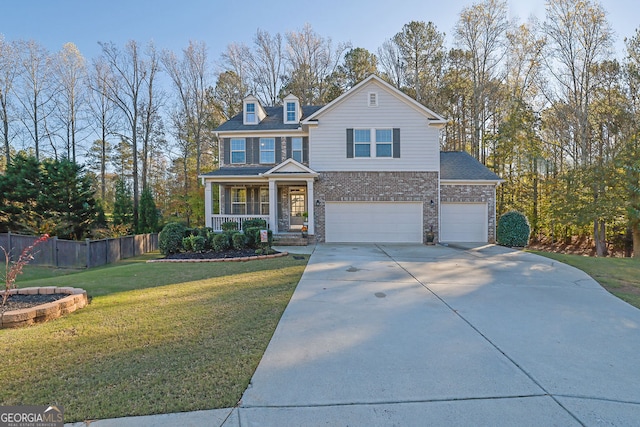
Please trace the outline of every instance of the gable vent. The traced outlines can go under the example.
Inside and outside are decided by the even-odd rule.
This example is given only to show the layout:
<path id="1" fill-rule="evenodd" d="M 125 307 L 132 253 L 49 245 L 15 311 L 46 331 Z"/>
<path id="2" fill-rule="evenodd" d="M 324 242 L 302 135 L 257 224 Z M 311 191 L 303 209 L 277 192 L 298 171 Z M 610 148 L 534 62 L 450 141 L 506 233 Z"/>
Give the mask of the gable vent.
<path id="1" fill-rule="evenodd" d="M 370 92 L 368 95 L 368 106 L 371 107 L 377 107 L 378 105 L 378 97 L 376 92 Z"/>

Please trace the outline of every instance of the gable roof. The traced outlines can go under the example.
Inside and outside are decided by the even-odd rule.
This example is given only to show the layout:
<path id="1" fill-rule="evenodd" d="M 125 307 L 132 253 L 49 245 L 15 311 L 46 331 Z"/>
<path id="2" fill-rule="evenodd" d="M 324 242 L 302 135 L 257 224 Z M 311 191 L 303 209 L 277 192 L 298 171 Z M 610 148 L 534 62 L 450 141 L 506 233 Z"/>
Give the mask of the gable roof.
<path id="1" fill-rule="evenodd" d="M 436 113 L 377 76 L 372 74 L 368 77 L 335 99 L 326 105 L 316 111 L 302 121 L 307 124 L 316 120 L 324 113 L 340 104 L 347 98 L 352 96 L 368 85 L 372 82 L 377 83 L 381 88 L 420 112 L 428 118 L 431 124 L 443 126 L 447 123 L 447 119 Z"/>
<path id="2" fill-rule="evenodd" d="M 469 154 L 465 152 L 440 152 L 440 180 L 471 181 L 486 181 L 503 182 L 501 178 Z"/>
<path id="3" fill-rule="evenodd" d="M 266 117 L 262 121 L 257 124 L 249 125 L 245 125 L 243 121 L 243 113 L 241 112 L 216 128 L 214 132 L 239 131 L 254 131 L 277 130 L 297 130 L 301 125 L 297 123 L 287 124 L 284 123 L 283 106 L 276 106 L 274 107 L 263 107 L 266 113 Z M 301 120 L 311 115 L 321 108 L 321 106 L 302 106 L 302 116 Z"/>

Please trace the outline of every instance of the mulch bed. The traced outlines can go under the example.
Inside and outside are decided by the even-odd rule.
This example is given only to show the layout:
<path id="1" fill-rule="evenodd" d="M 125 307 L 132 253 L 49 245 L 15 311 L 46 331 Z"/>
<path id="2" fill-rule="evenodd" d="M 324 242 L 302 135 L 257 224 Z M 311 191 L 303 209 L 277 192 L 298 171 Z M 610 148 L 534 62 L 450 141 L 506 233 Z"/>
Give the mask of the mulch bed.
<path id="1" fill-rule="evenodd" d="M 180 260 L 193 259 L 218 259 L 239 258 L 255 256 L 257 255 L 254 249 L 246 249 L 242 250 L 229 250 L 221 252 L 217 252 L 211 251 L 198 253 L 194 252 L 186 252 L 167 255 L 164 259 L 176 259 Z"/>
<path id="2" fill-rule="evenodd" d="M 68 296 L 68 294 L 48 294 L 26 295 L 21 295 L 17 294 L 15 295 L 11 295 L 4 306 L 0 306 L 0 314 L 10 311 L 33 307 L 34 306 L 40 305 L 58 300 Z"/>

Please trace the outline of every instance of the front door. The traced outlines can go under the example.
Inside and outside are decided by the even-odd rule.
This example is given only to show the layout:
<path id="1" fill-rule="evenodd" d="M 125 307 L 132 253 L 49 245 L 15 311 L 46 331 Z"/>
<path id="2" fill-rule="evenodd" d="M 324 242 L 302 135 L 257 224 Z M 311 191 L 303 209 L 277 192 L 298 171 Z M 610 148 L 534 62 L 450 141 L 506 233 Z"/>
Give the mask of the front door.
<path id="1" fill-rule="evenodd" d="M 290 188 L 290 230 L 301 230 L 304 222 L 306 221 L 306 216 L 304 215 L 306 212 L 306 190 L 303 186 L 299 188 Z"/>

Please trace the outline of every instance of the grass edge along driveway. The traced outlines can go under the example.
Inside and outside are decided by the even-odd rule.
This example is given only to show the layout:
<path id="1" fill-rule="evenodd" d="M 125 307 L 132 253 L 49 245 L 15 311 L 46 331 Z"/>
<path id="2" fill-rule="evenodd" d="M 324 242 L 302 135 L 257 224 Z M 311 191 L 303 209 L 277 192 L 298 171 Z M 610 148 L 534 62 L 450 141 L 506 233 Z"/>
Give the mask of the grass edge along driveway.
<path id="1" fill-rule="evenodd" d="M 230 407 L 235 405 L 248 385 L 281 316 L 304 270 L 309 257 L 288 257 L 244 262 L 173 264 L 143 262 L 156 254 L 128 260 L 112 265 L 65 275 L 24 281 L 18 280 L 20 287 L 37 286 L 71 286 L 85 288 L 92 300 L 90 305 L 61 319 L 21 329 L 0 330 L 0 384 L 0 405 L 62 405 L 65 409 L 65 422 Z M 30 277 L 41 277 L 47 274 L 38 271 Z"/>
<path id="2" fill-rule="evenodd" d="M 589 257 L 577 255 L 563 254 L 530 250 L 529 252 L 559 261 L 577 268 L 583 271 L 589 275 L 608 291 L 619 298 L 640 309 L 640 260 L 631 258 L 595 257 Z"/>

